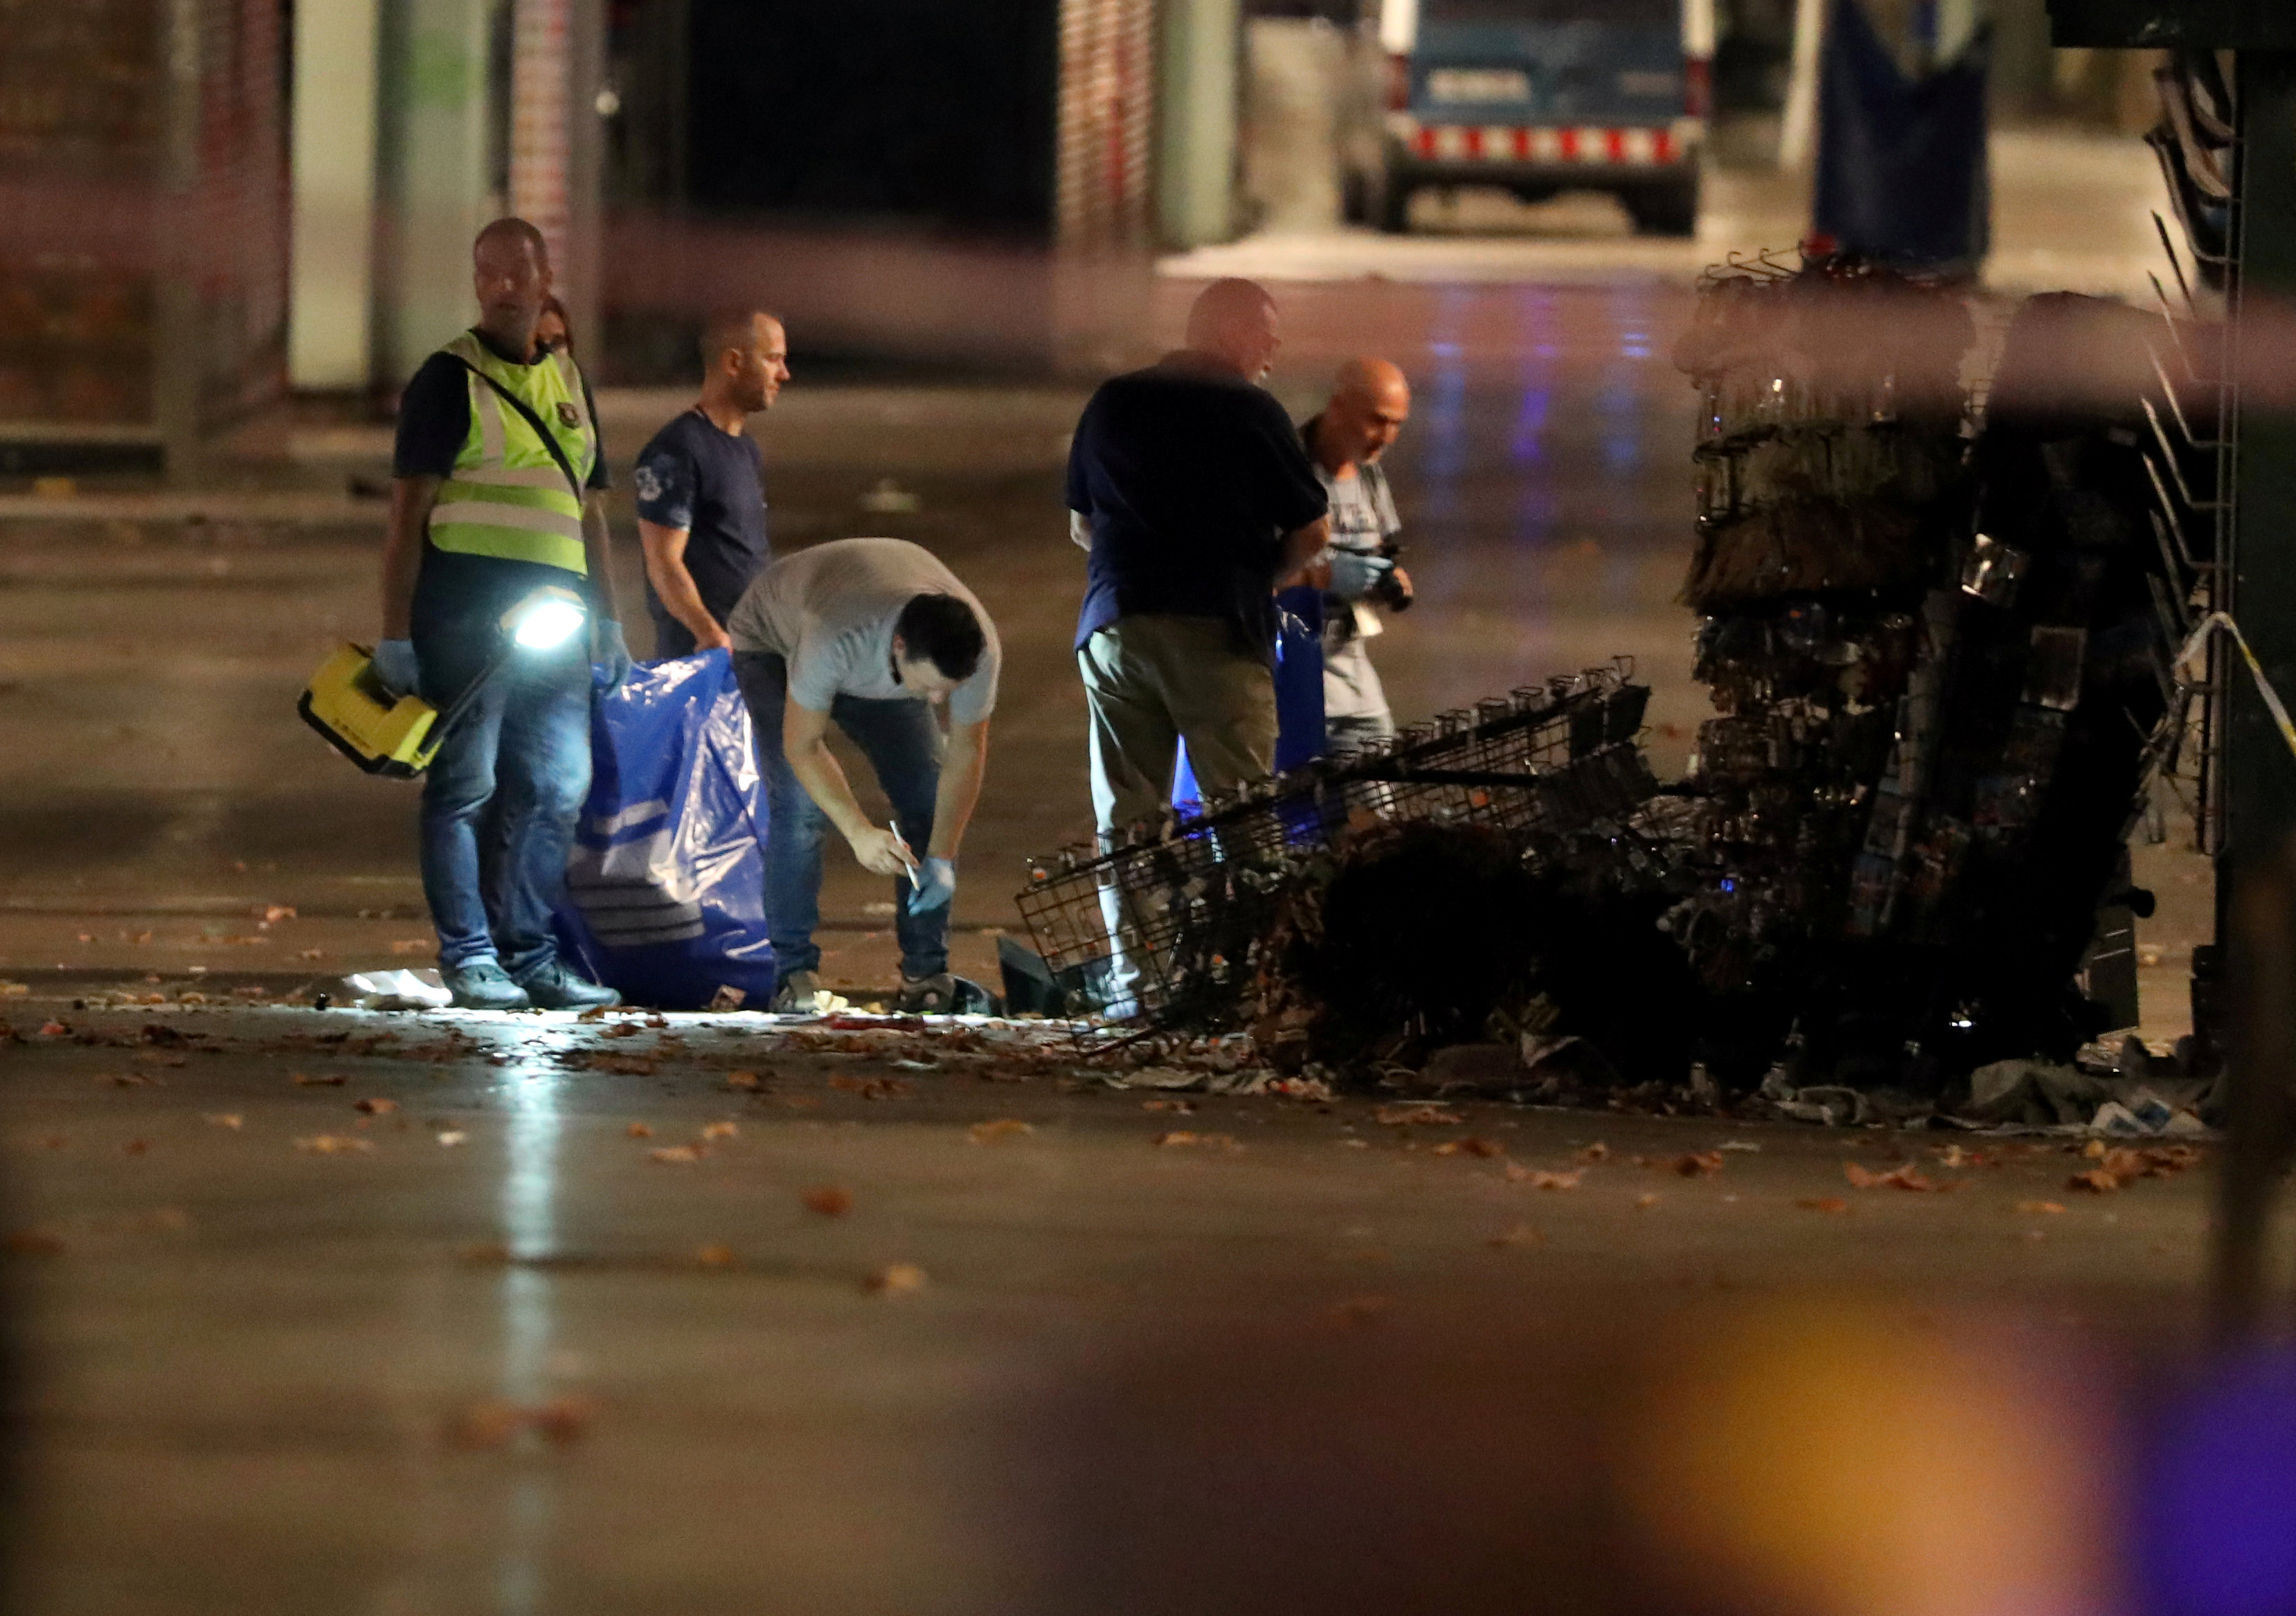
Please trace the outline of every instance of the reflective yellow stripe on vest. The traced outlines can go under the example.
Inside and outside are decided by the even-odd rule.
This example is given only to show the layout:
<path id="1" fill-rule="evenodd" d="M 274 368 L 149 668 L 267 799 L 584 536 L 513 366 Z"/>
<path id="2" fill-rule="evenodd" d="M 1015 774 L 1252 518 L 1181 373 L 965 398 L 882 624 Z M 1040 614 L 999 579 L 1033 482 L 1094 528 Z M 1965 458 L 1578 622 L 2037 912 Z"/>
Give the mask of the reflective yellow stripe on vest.
<path id="1" fill-rule="evenodd" d="M 580 501 L 536 429 L 478 374 L 467 375 L 471 423 L 463 448 L 430 516 L 429 540 L 441 550 L 548 564 L 580 576 L 586 573 Z M 512 391 L 549 428 L 577 472 L 586 478 L 598 457 L 596 435 L 586 414 L 579 376 L 570 361 L 556 354 L 531 366 L 504 363 L 468 332 L 444 349 Z"/>

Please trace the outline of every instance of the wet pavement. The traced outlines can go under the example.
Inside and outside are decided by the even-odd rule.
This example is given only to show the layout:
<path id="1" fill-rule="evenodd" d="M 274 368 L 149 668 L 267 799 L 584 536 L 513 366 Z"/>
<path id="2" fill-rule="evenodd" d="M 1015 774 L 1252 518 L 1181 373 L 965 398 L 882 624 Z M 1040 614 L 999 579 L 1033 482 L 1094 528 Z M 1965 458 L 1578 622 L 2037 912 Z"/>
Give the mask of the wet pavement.
<path id="1" fill-rule="evenodd" d="M 2171 1343 L 2196 1331 L 2206 1177 L 2191 1173 L 2082 1199 L 2058 1144 L 1949 1167 L 1936 1137 L 1467 1105 L 1458 1123 L 1381 1124 L 1374 1105 L 1115 1092 L 1059 1049 L 837 1046 L 758 1021 L 378 1017 L 278 1008 L 350 970 L 425 958 L 410 787 L 361 777 L 295 720 L 294 695 L 333 641 L 372 634 L 381 504 L 353 492 L 384 469 L 381 428 L 257 422 L 193 489 L 0 493 L 0 1011 L 6 1257 L 23 1362 L 26 1607 L 45 1612 L 758 1610 L 928 1612 L 1157 1608 L 1074 1571 L 1155 1561 L 1155 1511 L 1086 1440 L 1159 1409 L 1193 1454 L 1257 1415 L 1217 1383 L 1175 1412 L 1159 1366 L 1217 1364 L 1246 1337 L 1323 1367 L 1268 1401 L 1284 1431 L 1320 1430 L 1364 1388 L 1423 1388 L 1431 1420 L 1464 1416 L 1431 1364 L 1482 1364 L 1463 1340 L 1553 1343 L 1560 1362 L 1808 1288 L 1874 1298 L 1899 1324 L 1973 1308 Z M 1689 677 L 1692 619 L 1675 601 L 1688 549 L 1692 394 L 1667 358 L 1702 254 L 1606 239 L 1599 220 L 1550 252 L 1532 221 L 1513 242 L 1411 241 L 1409 273 L 1357 261 L 1307 278 L 1267 267 L 1298 243 L 1245 243 L 1282 286 L 1287 339 L 1275 388 L 1303 415 L 1340 358 L 1368 350 L 1403 363 L 1419 396 L 1392 464 L 1420 603 L 1376 648 L 1398 713 L 1407 720 L 1623 654 L 1653 686 L 1648 745 L 1661 774 L 1682 769 L 1707 702 Z M 997 620 L 1009 656 L 988 778 L 956 900 L 958 968 L 988 980 L 1026 859 L 1085 835 L 1084 708 L 1068 647 L 1083 570 L 1061 512 L 1060 472 L 1077 387 L 810 387 L 801 374 L 764 431 L 777 543 L 889 532 L 929 545 L 974 587 Z M 2139 857 L 2163 910 L 2145 929 L 2148 1037 L 2183 1031 L 2185 951 L 2207 931 L 2206 867 L 2169 846 Z M 825 975 L 855 989 L 890 983 L 890 891 L 832 857 Z M 611 392 L 600 401 L 617 470 L 685 396 Z M 2043 249 L 2142 282 L 2118 215 Z M 1845 1159 L 1967 1182 L 1947 1194 L 1849 1188 Z M 1252 266 L 1241 257 L 1184 264 L 1158 291 L 1170 326 L 1199 273 Z M 638 592 L 627 494 L 615 496 L 626 602 Z M 167 1005 L 77 1011 L 72 1001 L 124 989 Z M 1734 1144 L 1714 1177 L 1676 1174 L 1680 1158 Z M 1572 1189 L 1539 1190 L 1531 1172 L 1584 1173 Z M 808 1210 L 806 1194 L 835 1187 L 848 1210 Z"/>
<path id="2" fill-rule="evenodd" d="M 1111 1089 L 1048 1028 L 915 1030 L 770 1025 L 753 1018 L 411 1017 L 253 1008 L 73 1009 L 18 1005 L 0 1135 L 10 1198 L 0 1258 L 17 1327 L 17 1608 L 64 1614 L 318 1610 L 427 1612 L 1248 1610 L 1249 1575 L 1184 1596 L 1224 1527 L 1171 1541 L 1149 1497 L 1199 1512 L 1197 1465 L 1307 1464 L 1298 1489 L 1331 1488 L 1333 1432 L 1385 1408 L 1412 1436 L 1379 1462 L 1455 1489 L 1480 1438 L 1642 1348 L 1812 1305 L 1912 1335 L 1975 1319 L 2041 1351 L 2057 1335 L 2151 1354 L 2194 1339 L 2207 1222 L 2204 1173 L 2141 1178 L 2110 1195 L 2073 1192 L 2081 1142 L 1816 1129 L 1733 1120 Z M 1515 1443 L 1548 1489 L 1579 1488 L 1588 1456 L 1531 1457 L 1559 1440 L 1548 1410 Z M 1373 1494 L 1347 1507 L 1387 1519 L 1401 1500 Z M 1327 1530 L 1269 1523 L 1253 1541 Z M 1473 1579 L 1472 1560 L 1425 1573 Z"/>

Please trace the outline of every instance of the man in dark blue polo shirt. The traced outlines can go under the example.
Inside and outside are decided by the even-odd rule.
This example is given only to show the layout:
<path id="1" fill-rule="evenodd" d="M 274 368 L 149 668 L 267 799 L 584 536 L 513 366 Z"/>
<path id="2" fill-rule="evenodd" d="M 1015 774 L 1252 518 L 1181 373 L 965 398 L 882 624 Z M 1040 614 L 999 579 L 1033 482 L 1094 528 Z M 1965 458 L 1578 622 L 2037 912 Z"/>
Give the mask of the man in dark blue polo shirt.
<path id="1" fill-rule="evenodd" d="M 1327 499 L 1295 427 L 1278 401 L 1259 386 L 1279 346 L 1273 299 L 1253 282 L 1216 281 L 1193 304 L 1185 347 L 1150 367 L 1105 381 L 1086 406 L 1074 436 L 1067 476 L 1072 536 L 1089 551 L 1089 579 L 1074 643 L 1091 713 L 1092 785 L 1097 825 L 1103 837 L 1153 815 L 1168 800 L 1182 738 L 1200 786 L 1225 790 L 1271 772 L 1277 729 L 1274 685 L 1275 587 L 1297 578 L 1328 542 Z"/>
<path id="2" fill-rule="evenodd" d="M 709 321 L 701 344 L 705 373 L 697 404 L 660 430 L 638 456 L 634 479 L 657 657 L 668 658 L 730 645 L 725 622 L 748 586 L 770 560 L 761 451 L 747 431 L 747 417 L 769 408 L 790 375 L 786 334 L 777 317 L 746 309 Z"/>

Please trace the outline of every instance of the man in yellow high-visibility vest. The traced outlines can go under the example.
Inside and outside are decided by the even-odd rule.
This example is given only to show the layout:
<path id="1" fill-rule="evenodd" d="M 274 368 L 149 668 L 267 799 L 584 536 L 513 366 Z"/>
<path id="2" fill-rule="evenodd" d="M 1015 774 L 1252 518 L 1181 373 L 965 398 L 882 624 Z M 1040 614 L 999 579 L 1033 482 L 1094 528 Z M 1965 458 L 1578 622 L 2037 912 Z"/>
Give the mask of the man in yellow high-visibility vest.
<path id="1" fill-rule="evenodd" d="M 473 245 L 479 323 L 428 358 L 402 394 L 382 577 L 383 635 L 373 659 L 378 677 L 392 690 L 415 690 L 442 710 L 470 687 L 501 647 L 503 615 L 544 585 L 574 589 L 589 603 L 589 629 L 547 651 L 521 650 L 480 686 L 427 770 L 421 814 L 422 876 L 446 982 L 461 1007 L 577 1009 L 618 1003 L 617 994 L 575 973 L 558 955 L 551 923 L 578 816 L 589 790 L 592 657 L 615 686 L 630 668 L 607 564 L 610 541 L 598 493 L 608 486 L 590 390 L 569 356 L 543 349 L 534 332 L 553 283 L 545 241 L 530 223 L 510 217 L 488 225 Z"/>

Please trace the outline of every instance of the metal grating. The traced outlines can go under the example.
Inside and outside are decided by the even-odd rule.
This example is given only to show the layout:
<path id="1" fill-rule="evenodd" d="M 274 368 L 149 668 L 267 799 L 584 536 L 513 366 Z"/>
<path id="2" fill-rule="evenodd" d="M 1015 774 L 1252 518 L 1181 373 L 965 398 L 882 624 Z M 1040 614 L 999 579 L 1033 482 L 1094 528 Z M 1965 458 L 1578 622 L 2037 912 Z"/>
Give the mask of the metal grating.
<path id="1" fill-rule="evenodd" d="M 1032 865 L 1030 884 L 1016 900 L 1039 953 L 1061 981 L 1108 1006 L 1109 1020 L 1151 1030 L 1224 1031 L 1241 1024 L 1281 902 L 1351 822 L 1424 820 L 1487 825 L 1520 841 L 1533 858 L 1540 840 L 1562 838 L 1598 822 L 1625 820 L 1656 788 L 1636 740 L 1649 693 L 1626 660 L 1491 699 L 1406 731 L 1393 742 L 1342 759 L 1327 759 L 1204 804 L 1198 816 L 1167 816 L 1107 850 L 1074 849 Z"/>

